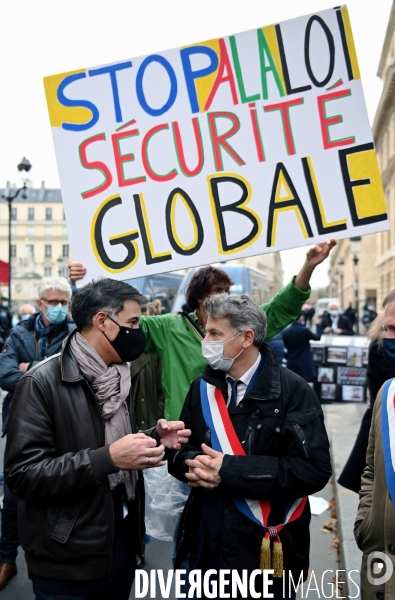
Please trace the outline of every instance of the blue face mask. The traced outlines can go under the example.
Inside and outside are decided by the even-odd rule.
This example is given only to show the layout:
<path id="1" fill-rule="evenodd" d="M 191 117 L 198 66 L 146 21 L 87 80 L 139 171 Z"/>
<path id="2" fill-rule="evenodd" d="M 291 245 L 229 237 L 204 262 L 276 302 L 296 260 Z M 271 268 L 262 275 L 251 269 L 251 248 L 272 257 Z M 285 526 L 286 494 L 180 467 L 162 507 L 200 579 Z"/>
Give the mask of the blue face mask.
<path id="1" fill-rule="evenodd" d="M 67 308 L 60 305 L 60 304 L 56 307 L 48 306 L 47 312 L 45 316 L 51 324 L 60 324 L 66 319 L 68 312 Z"/>
<path id="2" fill-rule="evenodd" d="M 21 319 L 23 321 L 24 321 L 30 318 L 31 316 L 31 314 L 27 313 L 28 314 L 24 314 Z"/>
<path id="3" fill-rule="evenodd" d="M 387 361 L 389 365 L 395 368 L 395 338 L 384 338 L 383 341 L 383 352 Z"/>

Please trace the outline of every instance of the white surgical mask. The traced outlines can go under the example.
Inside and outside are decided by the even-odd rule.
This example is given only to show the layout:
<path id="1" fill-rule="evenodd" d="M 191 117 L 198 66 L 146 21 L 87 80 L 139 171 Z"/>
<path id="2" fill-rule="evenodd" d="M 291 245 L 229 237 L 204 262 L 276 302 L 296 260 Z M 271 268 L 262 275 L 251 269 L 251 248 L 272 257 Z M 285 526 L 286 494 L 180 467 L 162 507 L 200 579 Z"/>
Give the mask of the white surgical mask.
<path id="1" fill-rule="evenodd" d="M 229 358 L 224 356 L 223 352 L 225 344 L 239 336 L 242 332 L 224 342 L 220 342 L 202 341 L 202 357 L 206 360 L 210 367 L 216 370 L 227 372 L 232 366 L 234 361 L 241 353 L 244 349 L 244 346 L 242 349 L 234 358 Z"/>

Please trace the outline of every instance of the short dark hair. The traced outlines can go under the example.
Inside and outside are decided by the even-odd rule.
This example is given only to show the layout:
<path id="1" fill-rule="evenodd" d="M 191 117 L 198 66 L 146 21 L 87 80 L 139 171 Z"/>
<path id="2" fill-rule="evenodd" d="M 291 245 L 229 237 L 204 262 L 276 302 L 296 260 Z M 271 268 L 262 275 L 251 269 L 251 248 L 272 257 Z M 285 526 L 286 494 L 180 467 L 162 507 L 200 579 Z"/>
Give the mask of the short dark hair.
<path id="1" fill-rule="evenodd" d="M 100 278 L 87 284 L 76 293 L 72 300 L 72 317 L 76 326 L 79 331 L 86 330 L 91 328 L 94 315 L 101 311 L 108 313 L 111 317 L 116 318 L 118 314 L 124 307 L 125 301 L 132 300 L 136 301 L 140 306 L 147 303 L 146 297 L 140 294 L 136 288 L 124 282 L 115 280 L 110 278 Z"/>
<path id="2" fill-rule="evenodd" d="M 208 266 L 201 268 L 195 272 L 190 282 L 186 291 L 186 301 L 191 310 L 196 310 L 198 307 L 198 299 L 203 299 L 210 295 L 213 285 L 226 285 L 229 289 L 233 282 L 229 275 L 222 269 L 212 266 Z"/>

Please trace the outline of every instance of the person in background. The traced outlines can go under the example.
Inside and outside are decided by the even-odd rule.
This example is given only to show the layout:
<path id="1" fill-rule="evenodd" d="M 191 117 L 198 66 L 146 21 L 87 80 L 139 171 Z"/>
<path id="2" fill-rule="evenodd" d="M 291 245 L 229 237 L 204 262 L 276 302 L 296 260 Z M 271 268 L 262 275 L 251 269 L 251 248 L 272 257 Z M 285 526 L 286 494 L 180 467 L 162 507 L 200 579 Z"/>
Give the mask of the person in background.
<path id="1" fill-rule="evenodd" d="M 192 382 L 203 370 L 206 364 L 201 354 L 201 340 L 205 337 L 206 318 L 204 302 L 210 295 L 229 291 L 232 281 L 227 273 L 218 267 L 208 266 L 200 269 L 193 275 L 186 294 L 186 303 L 192 312 L 188 314 L 183 312 L 179 314 L 170 313 L 157 316 L 142 316 L 141 326 L 148 340 L 144 352 L 158 355 L 163 361 L 162 381 L 165 398 L 165 409 L 164 414 L 166 419 L 178 419 L 187 393 Z M 308 250 L 305 261 L 299 273 L 267 303 L 261 306 L 267 316 L 267 341 L 280 332 L 299 315 L 302 307 L 311 294 L 309 283 L 313 270 L 327 258 L 336 241 L 332 239 L 328 242 L 317 244 Z M 82 263 L 70 263 L 69 268 L 70 281 L 73 285 L 86 274 L 86 269 Z"/>
<path id="2" fill-rule="evenodd" d="M 132 411 L 139 429 L 149 428 L 156 426 L 157 420 L 164 417 L 164 395 L 162 385 L 162 362 L 159 356 L 152 354 L 143 353 L 140 357 L 130 363 L 132 394 Z M 142 314 L 153 316 L 161 314 L 161 300 L 155 300 L 141 307 Z"/>
<path id="3" fill-rule="evenodd" d="M 155 427 L 159 419 L 163 418 L 164 414 L 164 396 L 162 384 L 162 361 L 158 355 L 142 353 L 140 357 L 130 363 L 131 383 L 131 402 L 132 412 L 138 428 L 142 430 L 148 428 Z M 156 316 L 161 314 L 161 301 L 157 299 L 141 307 L 141 311 L 142 315 Z M 146 533 L 143 540 L 144 547 L 151 541 L 152 537 Z M 146 562 L 144 557 L 136 557 L 138 567 Z M 149 501 L 146 490 L 145 499 L 145 507 Z"/>
<path id="4" fill-rule="evenodd" d="M 20 307 L 18 314 L 19 316 L 19 322 L 21 322 L 27 320 L 30 316 L 36 312 L 36 308 L 33 305 L 29 304 L 25 304 Z"/>
<path id="5" fill-rule="evenodd" d="M 282 333 L 279 333 L 276 335 L 268 342 L 274 351 L 276 355 L 279 365 L 282 365 L 285 354 L 285 347 L 282 335 Z"/>
<path id="6" fill-rule="evenodd" d="M 391 571 L 395 565 L 395 471 L 392 457 L 394 444 L 394 405 L 395 379 L 391 378 L 381 386 L 374 403 L 366 460 L 367 464 L 363 472 L 359 496 L 359 505 L 354 527 L 354 534 L 358 547 L 362 550 L 361 581 L 361 595 L 364 600 L 383 599 L 390 600 L 395 598 L 395 578 Z M 385 310 L 383 326 L 385 333 L 382 343 L 382 350 L 389 366 L 395 371 L 395 289 L 384 300 L 383 306 Z M 374 560 L 387 564 L 380 577 L 372 577 L 380 571 L 373 568 Z M 372 556 L 373 552 L 381 555 Z"/>
<path id="7" fill-rule="evenodd" d="M 1 296 L 0 301 L 0 352 L 9 336 L 13 326 L 12 321 L 12 314 L 10 310 L 9 305 L 8 298 L 4 296 Z"/>
<path id="8" fill-rule="evenodd" d="M 354 335 L 353 327 L 349 318 L 344 314 L 339 314 L 339 306 L 335 303 L 331 303 L 328 308 L 328 311 L 325 311 L 321 319 L 319 322 L 322 328 L 322 332 L 326 334 L 345 335 Z"/>
<path id="9" fill-rule="evenodd" d="M 374 403 L 381 386 L 390 378 L 395 377 L 395 368 L 388 363 L 383 351 L 383 341 L 385 333 L 383 328 L 384 320 L 384 310 L 382 310 L 368 329 L 367 336 L 370 340 L 368 355 L 367 373 L 368 405 L 367 409 L 362 419 L 360 428 L 354 446 L 337 482 L 344 487 L 358 493 L 361 487 L 361 478 L 366 465 L 366 456 L 369 438 L 369 434 L 372 418 Z"/>
<path id="10" fill-rule="evenodd" d="M 321 325 L 317 324 L 317 333 L 313 333 L 310 329 L 302 324 L 304 316 L 302 312 L 295 322 L 282 332 L 283 339 L 286 350 L 287 368 L 301 376 L 308 382 L 312 383 L 316 383 L 316 368 L 314 363 L 310 346 L 310 340 L 318 341 L 321 337 Z"/>
<path id="11" fill-rule="evenodd" d="M 375 309 L 375 306 L 370 303 L 366 302 L 363 307 L 363 311 L 362 322 L 365 326 L 367 329 L 369 326 L 374 320 L 377 316 L 377 313 Z"/>
<path id="12" fill-rule="evenodd" d="M 63 278 L 47 277 L 40 280 L 38 287 L 38 298 L 37 303 L 40 310 L 29 316 L 13 328 L 0 356 L 0 387 L 8 393 L 3 402 L 2 415 L 3 419 L 2 430 L 4 438 L 8 431 L 10 406 L 15 389 L 22 376 L 39 362 L 48 357 L 60 352 L 63 341 L 75 327 L 69 313 L 71 294 L 70 284 Z M 1 524 L 0 551 L 0 590 L 4 588 L 12 577 L 17 573 L 16 559 L 20 543 L 17 530 L 17 500 L 10 492 L 5 482 Z"/>
<path id="13" fill-rule="evenodd" d="M 315 313 L 315 309 L 313 305 L 309 303 L 307 303 L 303 305 L 302 309 L 303 319 L 302 323 L 307 327 L 311 327 Z"/>
<path id="14" fill-rule="evenodd" d="M 357 316 L 357 311 L 353 308 L 352 303 L 353 302 L 349 302 L 349 304 L 348 308 L 344 311 L 344 315 L 348 317 L 351 323 L 352 327 L 353 328 L 355 324 Z"/>

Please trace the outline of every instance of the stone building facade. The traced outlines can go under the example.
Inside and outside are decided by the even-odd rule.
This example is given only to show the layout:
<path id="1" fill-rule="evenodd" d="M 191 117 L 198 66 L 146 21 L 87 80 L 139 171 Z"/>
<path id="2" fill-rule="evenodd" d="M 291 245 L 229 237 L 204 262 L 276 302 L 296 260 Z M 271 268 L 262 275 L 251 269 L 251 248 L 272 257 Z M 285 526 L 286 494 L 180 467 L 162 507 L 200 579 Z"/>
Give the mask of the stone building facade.
<path id="1" fill-rule="evenodd" d="M 21 193 L 12 203 L 11 234 L 12 299 L 14 310 L 23 303 L 37 299 L 37 291 L 38 281 L 44 276 L 61 276 L 68 277 L 68 264 L 71 259 L 67 229 L 60 189 L 46 189 L 43 181 L 41 188 L 27 188 L 23 198 Z M 8 204 L 3 199 L 0 203 L 0 258 L 8 263 Z M 0 194 L 13 195 L 16 190 L 7 185 L 6 189 L 0 190 Z M 8 295 L 8 288 L 3 288 L 2 293 Z"/>

